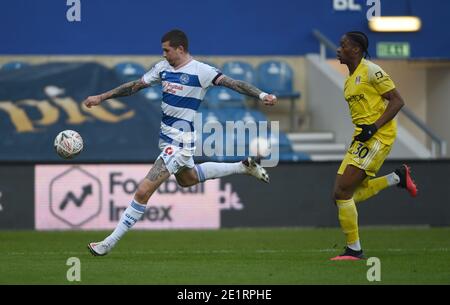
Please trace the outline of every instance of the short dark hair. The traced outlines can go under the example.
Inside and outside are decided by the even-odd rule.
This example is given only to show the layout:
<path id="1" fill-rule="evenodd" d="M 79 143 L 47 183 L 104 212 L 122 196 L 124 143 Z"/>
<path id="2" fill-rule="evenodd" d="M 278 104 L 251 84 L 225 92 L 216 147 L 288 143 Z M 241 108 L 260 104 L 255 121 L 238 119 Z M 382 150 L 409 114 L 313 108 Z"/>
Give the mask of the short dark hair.
<path id="1" fill-rule="evenodd" d="M 182 45 L 186 52 L 188 51 L 188 40 L 187 36 L 183 31 L 176 29 L 174 29 L 164 34 L 161 39 L 161 43 L 168 41 L 170 46 L 176 48 Z"/>
<path id="2" fill-rule="evenodd" d="M 368 55 L 370 57 L 368 50 L 369 45 L 369 41 L 367 36 L 365 33 L 358 31 L 351 31 L 346 33 L 346 36 L 354 43 L 355 43 L 361 47 L 362 53 L 365 59 Z"/>

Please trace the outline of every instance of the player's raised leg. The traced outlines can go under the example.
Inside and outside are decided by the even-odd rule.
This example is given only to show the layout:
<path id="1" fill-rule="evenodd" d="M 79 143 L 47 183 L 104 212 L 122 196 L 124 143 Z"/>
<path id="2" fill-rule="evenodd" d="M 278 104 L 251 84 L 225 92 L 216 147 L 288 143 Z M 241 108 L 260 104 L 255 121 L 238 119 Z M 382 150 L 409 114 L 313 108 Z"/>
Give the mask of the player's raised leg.
<path id="1" fill-rule="evenodd" d="M 366 200 L 376 195 L 381 191 L 388 187 L 396 185 L 399 183 L 400 179 L 396 173 L 392 173 L 385 176 L 375 178 L 371 179 L 368 176 L 355 191 L 354 196 L 355 204 Z"/>
<path id="2" fill-rule="evenodd" d="M 408 191 L 408 192 L 412 197 L 416 197 L 418 193 L 418 189 L 414 181 L 411 176 L 411 171 L 410 167 L 405 164 L 404 164 L 395 170 L 395 174 L 399 177 L 399 182 L 397 185 L 398 187 L 403 188 Z"/>
<path id="3" fill-rule="evenodd" d="M 242 161 L 234 163 L 224 163 L 208 162 L 196 165 L 195 168 L 199 177 L 199 182 L 226 176 L 233 174 L 246 174 L 251 175 L 264 182 L 269 183 L 269 176 L 266 170 L 261 165 L 257 163 L 256 159 L 252 157 L 248 157 Z"/>
<path id="4" fill-rule="evenodd" d="M 102 256 L 107 254 L 112 249 L 128 230 L 130 230 L 142 216 L 145 210 L 146 204 L 151 196 L 158 188 L 170 175 L 162 159 L 163 158 L 158 158 L 154 165 L 150 170 L 146 177 L 140 183 L 132 201 L 125 211 L 124 211 L 118 224 L 113 232 L 101 242 L 92 242 L 87 245 L 92 254 L 96 256 Z"/>
<path id="5" fill-rule="evenodd" d="M 246 174 L 251 175 L 264 182 L 269 183 L 269 176 L 266 170 L 252 157 L 249 157 L 242 161 L 233 163 L 207 162 L 198 164 L 193 168 L 187 168 L 184 170 L 179 172 L 176 176 L 178 182 L 181 186 L 186 187 L 194 185 L 200 182 L 203 182 L 210 179 L 214 179 L 235 174 Z"/>
<path id="6" fill-rule="evenodd" d="M 356 190 L 354 194 L 354 199 L 356 203 L 364 201 L 374 196 L 386 188 L 395 185 L 408 191 L 409 194 L 413 197 L 417 197 L 418 190 L 416 185 L 412 178 L 410 168 L 404 164 L 393 172 L 387 175 L 380 177 L 372 179 L 365 179 L 361 184 Z"/>

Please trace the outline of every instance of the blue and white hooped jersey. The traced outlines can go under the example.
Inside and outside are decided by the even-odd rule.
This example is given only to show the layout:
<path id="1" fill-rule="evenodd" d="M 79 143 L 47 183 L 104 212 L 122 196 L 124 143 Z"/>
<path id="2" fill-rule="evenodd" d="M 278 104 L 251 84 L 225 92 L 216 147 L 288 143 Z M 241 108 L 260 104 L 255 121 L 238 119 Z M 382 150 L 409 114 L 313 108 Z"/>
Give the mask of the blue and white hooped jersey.
<path id="1" fill-rule="evenodd" d="M 143 75 L 142 80 L 147 84 L 152 85 L 161 83 L 163 88 L 162 111 L 162 118 L 160 132 L 160 139 L 164 142 L 175 145 L 192 152 L 195 150 L 195 139 L 194 120 L 197 110 L 205 95 L 208 88 L 213 85 L 222 74 L 216 69 L 208 65 L 192 59 L 192 60 L 180 68 L 175 69 L 165 60 L 158 63 L 149 71 Z"/>

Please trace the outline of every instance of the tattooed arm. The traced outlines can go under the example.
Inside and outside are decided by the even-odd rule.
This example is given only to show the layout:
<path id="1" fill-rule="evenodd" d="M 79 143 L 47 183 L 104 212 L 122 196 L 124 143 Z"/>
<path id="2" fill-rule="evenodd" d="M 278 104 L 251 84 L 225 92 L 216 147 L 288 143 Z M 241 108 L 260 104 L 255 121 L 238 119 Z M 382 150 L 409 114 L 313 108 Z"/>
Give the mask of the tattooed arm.
<path id="1" fill-rule="evenodd" d="M 261 90 L 246 82 L 238 80 L 235 80 L 231 78 L 224 75 L 218 80 L 218 85 L 222 86 L 227 87 L 242 94 L 244 94 L 253 97 L 259 98 L 259 96 L 262 92 Z"/>
<path id="2" fill-rule="evenodd" d="M 259 89 L 252 85 L 246 82 L 238 80 L 233 79 L 224 75 L 223 75 L 217 80 L 217 85 L 227 87 L 242 94 L 261 99 L 265 105 L 274 105 L 276 102 L 276 96 L 269 94 L 264 93 Z"/>
<path id="3" fill-rule="evenodd" d="M 145 83 L 141 79 L 133 81 L 120 85 L 120 86 L 109 91 L 95 96 L 90 96 L 83 101 L 83 102 L 89 109 L 91 106 L 95 106 L 99 104 L 103 101 L 111 98 L 129 96 L 135 93 L 144 88 L 150 86 Z"/>

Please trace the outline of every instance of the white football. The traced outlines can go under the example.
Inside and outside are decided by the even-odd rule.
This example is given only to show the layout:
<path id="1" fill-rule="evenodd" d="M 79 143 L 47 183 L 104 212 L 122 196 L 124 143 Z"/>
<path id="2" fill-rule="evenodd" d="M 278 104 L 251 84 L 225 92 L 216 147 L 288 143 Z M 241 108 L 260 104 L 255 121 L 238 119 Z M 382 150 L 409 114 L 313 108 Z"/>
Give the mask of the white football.
<path id="1" fill-rule="evenodd" d="M 83 140 L 79 133 L 73 130 L 64 130 L 57 135 L 54 141 L 54 147 L 57 153 L 61 158 L 66 159 L 71 159 L 80 154 L 83 149 Z"/>
<path id="2" fill-rule="evenodd" d="M 250 152 L 252 156 L 262 157 L 266 157 L 271 154 L 271 149 L 269 141 L 265 138 L 260 137 L 256 137 L 251 141 L 250 146 Z"/>

